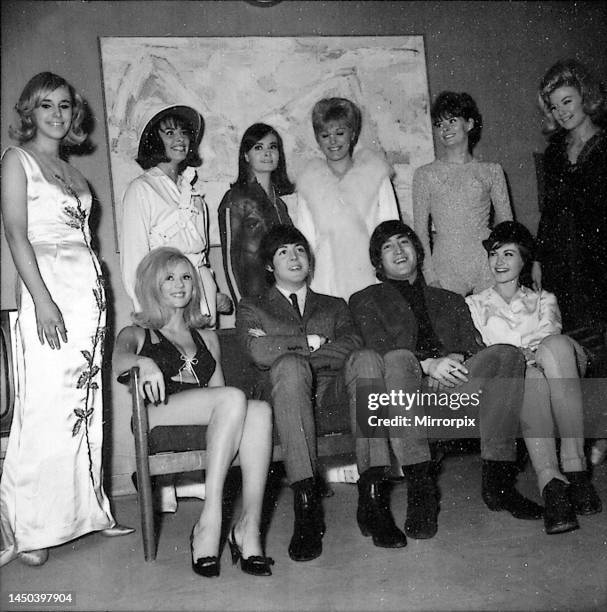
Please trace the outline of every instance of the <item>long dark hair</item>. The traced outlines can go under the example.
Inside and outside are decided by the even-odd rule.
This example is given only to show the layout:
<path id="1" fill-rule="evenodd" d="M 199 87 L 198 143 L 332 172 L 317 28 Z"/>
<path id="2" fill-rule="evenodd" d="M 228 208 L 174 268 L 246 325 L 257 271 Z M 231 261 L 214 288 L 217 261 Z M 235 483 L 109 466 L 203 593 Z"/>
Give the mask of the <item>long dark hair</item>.
<path id="1" fill-rule="evenodd" d="M 287 173 L 283 142 L 276 129 L 269 125 L 264 123 L 255 123 L 248 128 L 244 133 L 241 140 L 238 157 L 238 176 L 235 182 L 231 186 L 245 187 L 251 180 L 249 169 L 249 165 L 245 158 L 245 156 L 257 142 L 261 140 L 269 134 L 273 134 L 277 138 L 279 157 L 277 168 L 271 174 L 271 182 L 278 196 L 293 194 L 295 187 L 290 180 Z"/>

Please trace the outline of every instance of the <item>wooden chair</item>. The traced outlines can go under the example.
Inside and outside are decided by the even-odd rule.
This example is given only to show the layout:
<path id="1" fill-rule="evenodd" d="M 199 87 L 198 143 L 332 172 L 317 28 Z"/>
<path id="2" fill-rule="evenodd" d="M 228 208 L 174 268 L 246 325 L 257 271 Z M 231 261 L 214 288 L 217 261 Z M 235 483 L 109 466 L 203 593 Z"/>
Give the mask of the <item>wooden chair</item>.
<path id="1" fill-rule="evenodd" d="M 129 383 L 132 402 L 132 425 L 135 443 L 138 500 L 141 522 L 144 555 L 145 561 L 154 561 L 156 557 L 155 517 L 151 477 L 186 472 L 206 469 L 207 451 L 200 447 L 200 441 L 204 439 L 206 427 L 198 426 L 170 426 L 156 427 L 150 433 L 147 407 L 139 391 L 139 368 L 135 367 L 130 372 L 130 379 Z M 354 451 L 354 438 L 349 431 L 322 433 L 324 429 L 320 428 L 321 433 L 318 438 L 318 456 L 323 457 L 350 454 Z M 282 449 L 279 444 L 275 444 L 271 461 L 279 461 L 283 460 Z M 233 465 L 240 464 L 237 457 Z M 345 414 L 347 420 L 347 408 Z"/>

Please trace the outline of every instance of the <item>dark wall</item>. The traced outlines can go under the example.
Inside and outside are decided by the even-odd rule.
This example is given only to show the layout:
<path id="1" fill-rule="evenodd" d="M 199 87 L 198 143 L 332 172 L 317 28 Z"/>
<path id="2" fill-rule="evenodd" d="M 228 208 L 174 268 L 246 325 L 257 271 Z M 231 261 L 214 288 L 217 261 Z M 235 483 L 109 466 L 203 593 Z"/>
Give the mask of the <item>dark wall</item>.
<path id="1" fill-rule="evenodd" d="M 98 36 L 250 36 L 361 35 L 424 35 L 431 96 L 444 89 L 467 91 L 477 100 L 486 124 L 476 154 L 483 159 L 501 162 L 509 179 L 516 216 L 535 231 L 538 215 L 533 153 L 544 149 L 536 103 L 536 86 L 544 71 L 559 58 L 576 57 L 591 64 L 603 77 L 607 72 L 605 49 L 607 38 L 607 10 L 603 2 L 445 2 L 302 1 L 286 0 L 271 8 L 257 8 L 244 1 L 194 1 L 40 2 L 3 0 L 2 5 L 1 148 L 9 145 L 8 124 L 14 120 L 12 109 L 25 82 L 38 71 L 51 70 L 69 79 L 88 101 L 97 123 L 92 137 L 98 148 L 92 155 L 71 160 L 89 180 L 97 196 L 101 214 L 97 231 L 101 256 L 109 272 L 118 328 L 127 321 L 128 305 L 119 279 L 119 261 L 114 242 L 110 179 L 104 119 Z M 118 477 L 129 472 L 132 455 L 128 418 L 116 405 L 113 473 Z M 14 276 L 4 241 L 2 245 L 2 307 L 13 306 Z"/>

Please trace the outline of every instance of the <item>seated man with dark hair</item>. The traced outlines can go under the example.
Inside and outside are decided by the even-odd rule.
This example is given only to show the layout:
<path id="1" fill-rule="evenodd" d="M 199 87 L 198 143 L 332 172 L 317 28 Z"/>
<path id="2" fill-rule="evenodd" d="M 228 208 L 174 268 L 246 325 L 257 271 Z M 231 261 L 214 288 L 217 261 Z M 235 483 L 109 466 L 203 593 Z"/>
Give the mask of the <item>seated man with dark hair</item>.
<path id="1" fill-rule="evenodd" d="M 350 297 L 350 310 L 360 330 L 367 348 L 376 351 L 384 361 L 376 377 L 382 376 L 387 391 L 428 392 L 463 395 L 480 392 L 480 413 L 475 414 L 470 406 L 464 411 L 479 421 L 482 464 L 482 498 L 490 510 L 507 510 L 518 519 L 540 519 L 543 508 L 520 495 L 515 487 L 517 470 L 515 438 L 522 403 L 525 360 L 521 352 L 513 346 L 500 344 L 485 348 L 480 342 L 463 297 L 443 289 L 427 286 L 421 274 L 424 252 L 420 240 L 411 228 L 397 219 L 380 223 L 370 238 L 370 257 L 380 283 L 369 286 Z M 389 428 L 390 446 L 408 481 L 408 503 L 405 533 L 414 538 L 431 538 L 437 530 L 438 496 L 431 465 L 427 438 L 422 428 Z M 388 464 L 387 450 L 383 463 Z M 359 466 L 363 471 L 368 465 Z"/>
<path id="2" fill-rule="evenodd" d="M 277 225 L 262 238 L 260 250 L 263 263 L 274 278 L 275 283 L 264 296 L 242 299 L 237 308 L 236 327 L 250 357 L 260 372 L 257 396 L 266 398 L 272 404 L 276 429 L 284 452 L 286 473 L 294 494 L 294 531 L 289 547 L 289 556 L 296 561 L 312 560 L 322 553 L 322 538 L 325 529 L 316 474 L 317 466 L 315 412 L 322 411 L 347 388 L 351 404 L 355 403 L 357 379 L 370 377 L 375 370 L 371 366 L 378 356 L 372 351 L 361 351 L 362 341 L 355 327 L 346 303 L 343 299 L 314 293 L 308 286 L 311 269 L 310 247 L 302 233 L 292 226 Z M 389 516 L 391 527 L 388 544 L 392 547 L 404 546 L 405 538 Z"/>

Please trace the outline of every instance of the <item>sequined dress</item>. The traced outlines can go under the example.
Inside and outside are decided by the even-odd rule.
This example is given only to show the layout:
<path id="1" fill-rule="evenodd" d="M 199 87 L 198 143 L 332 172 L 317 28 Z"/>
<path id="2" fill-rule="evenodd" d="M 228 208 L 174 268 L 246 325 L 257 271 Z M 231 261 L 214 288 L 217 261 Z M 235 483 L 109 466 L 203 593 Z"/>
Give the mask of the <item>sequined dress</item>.
<path id="1" fill-rule="evenodd" d="M 35 157 L 22 148 L 14 147 L 27 177 L 28 238 L 34 250 L 41 275 L 65 322 L 69 341 L 54 351 L 38 340 L 34 303 L 21 279 L 17 288 L 18 319 L 15 332 L 17 341 L 16 376 L 16 398 L 13 420 L 0 485 L 0 508 L 3 560 L 17 552 L 56 546 L 90 532 L 105 529 L 115 524 L 102 483 L 102 454 L 103 418 L 101 373 L 106 304 L 99 262 L 91 248 L 88 221 L 92 199 L 89 190 L 76 193 L 71 186 L 45 177 Z"/>
<path id="2" fill-rule="evenodd" d="M 513 219 L 503 170 L 499 164 L 473 160 L 464 164 L 451 163 L 439 160 L 415 169 L 412 191 L 413 196 L 414 228 L 424 247 L 425 257 L 423 269 L 425 280 L 429 284 L 438 280 L 443 288 L 465 296 L 472 292 L 477 293 L 493 285 L 494 281 L 487 262 L 487 254 L 481 242 L 489 236 L 491 204 L 495 212 L 494 224 Z M 431 252 L 428 223 L 430 217 L 436 232 L 433 238 L 433 248 Z"/>

